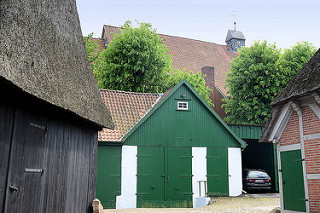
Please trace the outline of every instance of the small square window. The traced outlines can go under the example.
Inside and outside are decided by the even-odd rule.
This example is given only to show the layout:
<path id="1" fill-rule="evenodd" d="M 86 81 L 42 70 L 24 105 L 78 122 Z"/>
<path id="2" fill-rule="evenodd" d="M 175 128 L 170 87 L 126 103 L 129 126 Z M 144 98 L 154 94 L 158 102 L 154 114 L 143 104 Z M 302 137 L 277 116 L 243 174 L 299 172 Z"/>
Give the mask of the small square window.
<path id="1" fill-rule="evenodd" d="M 177 109 L 180 110 L 188 110 L 188 102 L 178 102 L 177 105 Z"/>

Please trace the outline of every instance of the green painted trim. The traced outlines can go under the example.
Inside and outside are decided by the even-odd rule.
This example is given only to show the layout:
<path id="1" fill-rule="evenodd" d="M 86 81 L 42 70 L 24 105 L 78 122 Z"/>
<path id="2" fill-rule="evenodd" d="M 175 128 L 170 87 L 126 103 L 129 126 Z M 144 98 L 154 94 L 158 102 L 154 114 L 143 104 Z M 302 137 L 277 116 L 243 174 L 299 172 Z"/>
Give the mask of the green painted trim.
<path id="1" fill-rule="evenodd" d="M 154 112 L 174 94 L 183 84 L 187 86 L 192 92 L 200 101 L 215 117 L 229 132 L 239 143 L 241 146 L 241 148 L 245 148 L 247 145 L 245 142 L 236 135 L 233 132 L 229 127 L 218 115 L 204 100 L 192 87 L 184 78 L 183 80 L 178 83 L 164 98 L 160 100 L 160 102 L 155 105 L 136 125 L 131 129 L 129 131 L 120 141 L 125 142 L 130 136 L 132 134 L 151 116 Z"/>

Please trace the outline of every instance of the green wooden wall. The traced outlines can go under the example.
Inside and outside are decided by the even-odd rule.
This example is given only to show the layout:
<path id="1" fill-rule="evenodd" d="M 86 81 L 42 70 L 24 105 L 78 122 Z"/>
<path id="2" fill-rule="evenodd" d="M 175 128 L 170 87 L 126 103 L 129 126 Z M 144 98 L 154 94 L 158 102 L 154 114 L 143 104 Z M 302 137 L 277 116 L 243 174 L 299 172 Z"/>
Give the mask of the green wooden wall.
<path id="1" fill-rule="evenodd" d="M 246 141 L 248 146 L 243 150 L 242 155 L 242 162 L 243 168 L 256 169 L 264 169 L 271 176 L 272 182 L 272 190 L 277 192 L 279 191 L 278 174 L 277 159 L 276 148 L 276 144 L 270 143 L 259 143 L 259 139 L 265 126 L 257 125 L 231 124 L 228 124 L 232 131 L 239 137 Z"/>
<path id="2" fill-rule="evenodd" d="M 161 105 L 146 121 L 131 134 L 125 142 L 125 145 L 150 146 L 162 146 L 207 147 L 240 147 L 239 142 L 234 137 L 203 104 L 198 99 L 187 86 L 183 84 L 181 87 L 176 90 L 174 94 L 170 96 L 168 100 Z M 190 109 L 186 111 L 180 110 L 182 111 L 177 110 L 177 101 L 187 101 Z"/>
<path id="3" fill-rule="evenodd" d="M 264 128 L 264 126 L 260 125 L 252 125 L 234 124 L 228 124 L 232 131 L 239 137 L 243 139 L 257 139 L 257 141 L 260 137 Z"/>
<path id="4" fill-rule="evenodd" d="M 226 124 L 222 124 L 212 113 L 184 83 L 159 107 L 138 127 L 134 127 L 130 134 L 127 134 L 123 145 L 129 145 L 138 146 L 137 163 L 137 207 L 192 207 L 192 147 L 208 147 L 207 171 L 208 177 L 208 193 L 213 196 L 219 196 L 228 195 L 228 147 L 233 147 L 237 148 L 241 146 L 237 139 L 227 128 Z M 113 154 L 121 153 L 121 147 L 101 146 L 102 142 L 99 146 L 98 161 L 97 198 L 104 197 L 101 201 L 105 208 L 115 208 L 115 196 L 120 194 L 120 186 L 118 182 L 112 178 L 114 174 L 116 175 L 120 174 L 119 166 L 120 160 L 116 163 L 111 156 L 117 157 Z M 177 110 L 177 101 L 187 101 L 189 110 L 184 111 Z M 100 171 L 107 171 L 101 175 Z M 112 174 L 108 175 L 109 170 Z"/>
<path id="5" fill-rule="evenodd" d="M 101 202 L 104 208 L 108 209 L 112 209 L 116 208 L 116 196 L 121 195 L 121 145 L 112 146 L 101 145 L 104 143 L 99 143 L 98 150 L 98 158 L 97 177 L 97 181 L 96 196 Z"/>

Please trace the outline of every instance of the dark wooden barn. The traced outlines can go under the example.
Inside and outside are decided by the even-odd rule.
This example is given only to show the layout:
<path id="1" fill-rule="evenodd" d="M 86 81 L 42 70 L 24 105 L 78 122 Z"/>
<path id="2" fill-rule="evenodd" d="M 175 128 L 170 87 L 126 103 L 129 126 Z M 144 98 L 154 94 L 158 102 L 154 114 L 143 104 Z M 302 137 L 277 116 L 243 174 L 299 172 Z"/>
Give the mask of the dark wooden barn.
<path id="1" fill-rule="evenodd" d="M 102 102 L 90 69 L 86 54 L 77 13 L 75 0 L 60 1 L 56 0 L 27 0 L 21 1 L 9 0 L 1 1 L 0 10 L 0 136 L 0 212 L 57 212 L 61 213 L 80 212 L 88 212 L 92 201 L 95 197 L 97 146 L 97 133 L 102 127 L 113 128 L 113 124 L 109 113 Z"/>

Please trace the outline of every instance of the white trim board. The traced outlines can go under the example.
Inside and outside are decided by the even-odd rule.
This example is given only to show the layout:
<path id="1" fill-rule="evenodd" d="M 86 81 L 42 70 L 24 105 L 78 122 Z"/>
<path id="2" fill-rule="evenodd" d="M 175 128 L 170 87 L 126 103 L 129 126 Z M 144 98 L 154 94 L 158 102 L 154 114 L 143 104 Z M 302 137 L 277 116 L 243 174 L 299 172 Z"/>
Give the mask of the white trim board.
<path id="1" fill-rule="evenodd" d="M 306 207 L 306 211 L 308 212 L 310 211 L 309 200 L 308 184 L 307 181 L 307 175 L 306 160 L 302 161 L 303 176 L 304 182 L 305 194 L 305 198 L 306 202 L 305 203 Z M 304 138 L 303 125 L 303 121 L 302 114 L 298 114 L 299 116 L 299 131 L 300 135 L 301 151 L 301 155 L 302 159 L 306 159 L 305 154 L 305 147 Z"/>
<path id="2" fill-rule="evenodd" d="M 319 173 L 317 174 L 307 174 L 307 178 L 308 180 L 311 179 L 320 179 L 320 174 Z"/>
<path id="3" fill-rule="evenodd" d="M 241 149 L 239 148 L 228 148 L 228 156 L 229 184 L 229 196 L 238 196 L 242 194 L 242 176 L 241 153 Z"/>
<path id="4" fill-rule="evenodd" d="M 271 141 L 272 141 L 275 139 L 280 139 L 281 136 L 292 114 L 293 110 L 293 109 L 290 103 L 287 103 L 282 110 L 281 114 L 280 114 L 279 118 L 275 124 L 273 129 L 268 140 Z"/>
<path id="5" fill-rule="evenodd" d="M 315 133 L 317 134 L 304 135 L 303 138 L 305 140 L 320 139 L 320 133 Z"/>
<path id="6" fill-rule="evenodd" d="M 206 157 L 207 153 L 207 148 L 205 147 L 192 147 L 192 176 L 193 174 L 192 181 L 193 203 L 193 208 L 196 208 L 205 206 L 209 203 L 210 199 L 206 197 L 207 187 L 207 161 Z"/>
<path id="7" fill-rule="evenodd" d="M 280 152 L 289 151 L 297 150 L 301 149 L 301 145 L 299 142 L 298 144 L 295 144 L 280 146 L 279 149 Z"/>
<path id="8" fill-rule="evenodd" d="M 136 198 L 137 186 L 137 146 L 122 146 L 122 151 L 121 172 L 121 195 L 120 195 L 116 197 L 116 209 L 136 208 L 136 204 L 137 200 Z"/>

